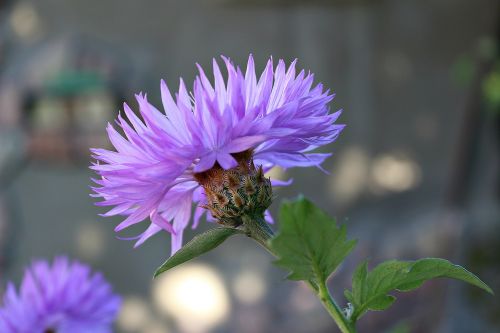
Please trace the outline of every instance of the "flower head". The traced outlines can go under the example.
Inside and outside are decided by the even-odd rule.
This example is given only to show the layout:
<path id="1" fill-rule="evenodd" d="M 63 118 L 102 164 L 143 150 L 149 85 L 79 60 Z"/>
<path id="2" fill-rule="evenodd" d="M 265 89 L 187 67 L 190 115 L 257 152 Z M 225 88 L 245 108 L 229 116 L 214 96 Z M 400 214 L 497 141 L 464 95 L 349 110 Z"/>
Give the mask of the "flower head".
<path id="1" fill-rule="evenodd" d="M 13 333 L 102 333 L 112 332 L 111 325 L 118 312 L 121 300 L 118 296 L 112 293 L 111 287 L 99 272 L 92 275 L 90 267 L 77 262 L 70 262 L 64 256 L 55 259 L 52 265 L 45 261 L 36 261 L 26 270 L 18 294 L 13 284 L 9 283 L 4 297 L 3 306 L 0 310 L 0 332 Z"/>
<path id="2" fill-rule="evenodd" d="M 196 206 L 192 227 L 196 227 L 205 207 L 213 207 L 215 197 L 210 197 L 206 179 L 199 175 L 218 174 L 227 178 L 227 174 L 210 172 L 214 168 L 221 170 L 233 170 L 244 164 L 254 171 L 262 167 L 264 172 L 275 166 L 284 168 L 318 166 L 331 154 L 311 153 L 315 148 L 333 142 L 345 125 L 334 124 L 341 112 L 330 113 L 327 105 L 334 97 L 319 84 L 313 87 L 313 75 L 302 70 L 297 75 L 294 62 L 287 68 L 281 59 L 275 68 L 271 58 L 257 80 L 253 59 L 250 55 L 245 74 L 228 59 L 222 56 L 227 69 L 227 81 L 223 77 L 216 60 L 213 61 L 214 85 L 209 81 L 201 66 L 190 96 L 181 78 L 179 89 L 174 100 L 165 82 L 161 81 L 161 95 L 164 114 L 148 102 L 146 95 L 136 94 L 141 119 L 124 103 L 124 111 L 128 122 L 120 115 L 116 121 L 124 135 L 119 134 L 112 125 L 108 125 L 108 135 L 116 151 L 101 149 L 91 149 L 96 160 L 91 167 L 100 175 L 100 179 L 95 179 L 94 195 L 103 199 L 98 205 L 114 207 L 103 216 L 122 215 L 127 217 L 114 230 L 120 231 L 149 217 L 151 224 L 137 239 L 136 246 L 163 229 L 172 234 L 172 253 L 182 246 L 182 233 L 190 221 L 193 202 Z M 215 210 L 207 211 L 207 219 L 211 220 Z M 272 181 L 273 185 L 286 185 L 282 182 Z M 247 157 L 245 161 L 237 160 L 243 156 Z"/>

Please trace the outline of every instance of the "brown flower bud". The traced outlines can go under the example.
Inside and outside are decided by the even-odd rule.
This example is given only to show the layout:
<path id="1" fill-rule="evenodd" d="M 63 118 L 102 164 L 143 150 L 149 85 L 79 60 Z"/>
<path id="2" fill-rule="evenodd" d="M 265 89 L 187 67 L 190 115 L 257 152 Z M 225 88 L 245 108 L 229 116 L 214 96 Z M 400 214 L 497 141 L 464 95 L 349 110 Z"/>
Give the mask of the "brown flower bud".
<path id="1" fill-rule="evenodd" d="M 207 204 L 205 208 L 209 209 L 214 218 L 221 224 L 232 227 L 239 227 L 243 222 L 243 216 L 251 217 L 262 218 L 265 211 L 272 202 L 272 189 L 270 179 L 265 177 L 261 166 L 255 167 L 252 156 L 251 150 L 231 155 L 237 160 L 238 164 L 235 168 L 225 170 L 216 163 L 212 168 L 204 172 L 194 174 L 195 178 L 204 189 L 207 197 Z"/>

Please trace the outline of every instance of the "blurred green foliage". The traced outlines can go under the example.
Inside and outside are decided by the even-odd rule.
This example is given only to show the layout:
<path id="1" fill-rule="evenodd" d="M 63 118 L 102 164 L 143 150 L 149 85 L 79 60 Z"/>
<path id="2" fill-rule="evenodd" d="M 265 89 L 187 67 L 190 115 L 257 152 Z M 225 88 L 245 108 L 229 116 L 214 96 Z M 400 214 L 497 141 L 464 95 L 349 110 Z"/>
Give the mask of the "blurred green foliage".
<path id="1" fill-rule="evenodd" d="M 500 47 L 493 37 L 482 37 L 477 43 L 471 54 L 463 54 L 459 56 L 453 64 L 451 70 L 452 78 L 459 86 L 466 87 L 471 84 L 477 72 L 480 63 L 493 63 L 492 69 L 486 75 L 481 84 L 481 88 L 484 102 L 487 110 L 491 112 L 500 113 L 500 60 L 498 55 Z"/>
<path id="2" fill-rule="evenodd" d="M 470 56 L 465 55 L 461 55 L 455 62 L 452 66 L 452 76 L 454 81 L 459 85 L 464 87 L 468 85 L 472 80 L 474 76 L 476 69 L 476 65 Z"/>
<path id="3" fill-rule="evenodd" d="M 482 88 L 484 99 L 486 103 L 486 107 L 491 111 L 496 113 L 500 113 L 500 60 L 495 65 L 493 70 L 487 75 L 485 79 L 482 83 Z"/>

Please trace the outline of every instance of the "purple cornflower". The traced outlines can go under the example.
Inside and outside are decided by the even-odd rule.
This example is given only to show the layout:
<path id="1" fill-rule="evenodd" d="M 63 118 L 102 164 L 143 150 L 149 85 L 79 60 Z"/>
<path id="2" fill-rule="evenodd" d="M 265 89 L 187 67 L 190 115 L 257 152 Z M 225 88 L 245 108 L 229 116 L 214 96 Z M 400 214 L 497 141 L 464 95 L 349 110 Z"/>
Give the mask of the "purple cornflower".
<path id="1" fill-rule="evenodd" d="M 100 273 L 91 273 L 90 267 L 75 261 L 71 262 L 65 257 L 57 257 L 51 266 L 47 261 L 36 261 L 26 270 L 18 294 L 12 282 L 8 284 L 0 314 L 0 332 L 5 333 L 105 333 L 112 332 L 111 326 L 118 312 L 121 302 L 120 297 L 112 293 L 111 287 L 104 279 Z"/>
<path id="2" fill-rule="evenodd" d="M 313 74 L 302 71 L 296 75 L 295 61 L 287 68 L 282 59 L 274 69 L 272 57 L 257 81 L 253 59 L 250 55 L 245 74 L 228 59 L 223 57 L 228 73 L 226 82 L 217 63 L 213 60 L 214 84 L 210 83 L 202 68 L 198 64 L 199 74 L 195 80 L 192 94 L 188 93 L 182 79 L 174 100 L 165 82 L 161 81 L 161 95 L 164 113 L 149 103 L 146 96 L 141 93 L 136 96 L 142 120 L 124 103 L 124 112 L 129 122 L 119 115 L 117 121 L 125 136 L 120 135 L 111 124 L 107 126 L 108 135 L 116 151 L 101 149 L 91 149 L 96 162 L 91 166 L 102 178 L 93 180 L 98 184 L 93 195 L 104 199 L 97 205 L 114 207 L 103 216 L 123 215 L 127 217 L 114 230 L 118 232 L 149 217 L 151 223 L 143 233 L 131 239 L 137 239 L 136 246 L 163 229 L 172 234 L 172 254 L 181 247 L 183 230 L 189 225 L 193 202 L 196 206 L 192 227 L 196 228 L 204 210 L 211 201 L 207 196 L 208 185 L 202 183 L 199 176 L 215 168 L 229 170 L 241 164 L 262 166 L 264 172 L 275 166 L 284 168 L 318 166 L 331 154 L 310 153 L 316 148 L 334 141 L 345 125 L 334 124 L 342 111 L 330 114 L 327 104 L 335 97 L 323 88 L 322 83 L 313 87 Z M 291 182 L 271 181 L 274 186 L 286 185 Z M 207 211 L 207 220 L 213 219 L 213 211 Z M 266 211 L 266 219 L 270 221 L 270 216 Z"/>

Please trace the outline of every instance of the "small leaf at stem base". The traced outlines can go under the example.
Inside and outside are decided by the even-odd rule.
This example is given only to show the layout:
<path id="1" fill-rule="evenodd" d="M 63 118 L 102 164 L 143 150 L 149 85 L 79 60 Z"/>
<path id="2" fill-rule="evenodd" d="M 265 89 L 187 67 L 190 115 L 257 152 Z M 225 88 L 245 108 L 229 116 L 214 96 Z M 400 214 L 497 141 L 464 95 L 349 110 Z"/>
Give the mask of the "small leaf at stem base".
<path id="1" fill-rule="evenodd" d="M 203 254 L 217 247 L 229 237 L 236 234 L 240 234 L 244 233 L 240 230 L 232 228 L 214 228 L 196 236 L 162 264 L 154 273 L 154 278 L 155 278 L 162 273 L 172 268 L 190 260 Z"/>

